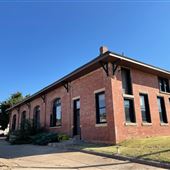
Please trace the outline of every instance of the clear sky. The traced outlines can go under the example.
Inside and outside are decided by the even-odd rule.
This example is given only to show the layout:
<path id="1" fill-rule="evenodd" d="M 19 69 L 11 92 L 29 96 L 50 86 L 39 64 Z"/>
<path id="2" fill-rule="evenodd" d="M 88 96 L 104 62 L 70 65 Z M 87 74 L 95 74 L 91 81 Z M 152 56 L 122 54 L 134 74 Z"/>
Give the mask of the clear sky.
<path id="1" fill-rule="evenodd" d="M 112 51 L 120 53 L 124 52 L 125 55 L 144 62 L 170 70 L 170 1 L 158 2 L 151 1 L 147 4 L 146 1 L 135 2 L 119 1 L 71 1 L 12 1 L 4 1 L 0 0 L 0 87 L 0 101 L 5 100 L 12 92 L 21 91 L 24 95 L 28 94 L 32 94 L 37 91 L 55 81 L 98 55 L 100 45 L 106 45 Z"/>

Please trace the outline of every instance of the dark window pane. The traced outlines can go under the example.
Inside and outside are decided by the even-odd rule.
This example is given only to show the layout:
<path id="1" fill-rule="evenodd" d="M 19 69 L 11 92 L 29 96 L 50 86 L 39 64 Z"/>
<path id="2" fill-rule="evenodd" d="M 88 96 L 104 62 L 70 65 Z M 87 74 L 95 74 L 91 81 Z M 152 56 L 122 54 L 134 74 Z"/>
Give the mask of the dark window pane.
<path id="1" fill-rule="evenodd" d="M 144 94 L 140 94 L 140 104 L 142 116 L 142 121 L 145 122 L 151 123 L 150 112 L 148 98 L 148 96 Z"/>
<path id="2" fill-rule="evenodd" d="M 16 130 L 16 115 L 13 115 L 12 124 L 12 130 Z"/>
<path id="3" fill-rule="evenodd" d="M 80 100 L 77 100 L 76 103 L 76 109 L 80 109 Z"/>
<path id="4" fill-rule="evenodd" d="M 124 99 L 124 104 L 125 114 L 126 122 L 128 122 L 135 123 L 136 121 L 134 110 L 133 100 L 129 99 Z"/>
<path id="5" fill-rule="evenodd" d="M 121 70 L 122 79 L 122 83 L 123 93 L 126 94 L 132 94 L 131 80 L 130 75 L 130 70 L 123 68 Z"/>
<path id="6" fill-rule="evenodd" d="M 101 108 L 99 111 L 100 117 L 100 122 L 106 122 L 106 112 L 105 108 Z"/>
<path id="7" fill-rule="evenodd" d="M 53 126 L 61 126 L 61 115 L 62 117 L 61 112 L 61 102 L 60 98 L 59 98 L 55 100 L 53 107 Z"/>
<path id="8" fill-rule="evenodd" d="M 160 91 L 166 92 L 170 92 L 169 84 L 169 80 L 165 78 L 159 78 L 159 81 Z"/>
<path id="9" fill-rule="evenodd" d="M 40 129 L 40 106 L 36 106 L 34 109 L 34 119 L 33 117 L 34 128 L 38 129 L 39 127 Z"/>
<path id="10" fill-rule="evenodd" d="M 21 124 L 20 125 L 21 129 L 25 129 L 26 119 L 26 111 L 23 111 L 21 115 Z"/>
<path id="11" fill-rule="evenodd" d="M 164 100 L 162 97 L 159 97 L 157 98 L 159 111 L 160 118 L 160 122 L 163 123 L 168 123 L 166 112 Z"/>
<path id="12" fill-rule="evenodd" d="M 21 119 L 21 123 L 25 121 L 26 119 L 26 111 L 23 111 L 22 114 Z"/>
<path id="13" fill-rule="evenodd" d="M 100 107 L 105 107 L 105 96 L 106 95 L 103 94 L 99 95 L 99 107 L 102 108 Z"/>
<path id="14" fill-rule="evenodd" d="M 96 123 L 106 123 L 106 112 L 105 97 L 105 93 L 103 92 L 99 92 L 101 93 L 97 93 L 96 96 Z"/>

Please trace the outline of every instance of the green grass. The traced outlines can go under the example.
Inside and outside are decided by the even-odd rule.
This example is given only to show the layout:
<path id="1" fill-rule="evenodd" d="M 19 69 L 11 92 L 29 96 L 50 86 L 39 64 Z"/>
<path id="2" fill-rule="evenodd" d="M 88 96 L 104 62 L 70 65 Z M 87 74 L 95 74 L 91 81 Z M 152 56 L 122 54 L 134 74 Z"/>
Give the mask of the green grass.
<path id="1" fill-rule="evenodd" d="M 154 137 L 139 139 L 135 139 L 127 140 L 119 144 L 120 148 L 119 146 L 120 154 L 122 155 L 147 159 L 170 163 L 170 136 L 165 136 L 163 137 Z M 77 146 L 79 149 L 85 150 L 98 152 L 102 153 L 113 154 L 117 153 L 117 150 L 116 146 L 107 146 L 109 145 L 96 144 L 84 143 L 84 144 Z"/>

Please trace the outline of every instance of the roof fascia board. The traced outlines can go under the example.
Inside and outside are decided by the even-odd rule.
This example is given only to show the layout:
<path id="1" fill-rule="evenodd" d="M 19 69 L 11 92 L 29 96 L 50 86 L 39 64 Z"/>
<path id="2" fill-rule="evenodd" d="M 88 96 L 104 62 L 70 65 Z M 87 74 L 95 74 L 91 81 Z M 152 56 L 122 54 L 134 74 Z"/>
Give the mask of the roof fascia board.
<path id="1" fill-rule="evenodd" d="M 23 104 L 30 101 L 36 97 L 37 97 L 43 94 L 44 93 L 46 93 L 46 91 L 55 86 L 58 85 L 58 84 L 68 80 L 71 77 L 86 69 L 89 69 L 87 68 L 100 61 L 101 61 L 105 60 L 109 55 L 110 52 L 108 50 L 107 52 L 101 55 L 100 55 L 89 62 L 80 67 L 76 69 L 72 72 L 62 78 L 46 87 L 35 93 L 29 97 L 13 106 L 10 108 L 6 110 L 9 111 L 17 107 L 18 107 Z"/>
<path id="2" fill-rule="evenodd" d="M 144 63 L 130 58 L 128 57 L 122 56 L 118 54 L 112 52 L 108 55 L 127 61 L 128 62 L 130 62 L 141 66 L 146 67 L 150 69 L 164 73 L 170 75 L 170 72 L 166 70 L 160 68 L 147 64 Z"/>

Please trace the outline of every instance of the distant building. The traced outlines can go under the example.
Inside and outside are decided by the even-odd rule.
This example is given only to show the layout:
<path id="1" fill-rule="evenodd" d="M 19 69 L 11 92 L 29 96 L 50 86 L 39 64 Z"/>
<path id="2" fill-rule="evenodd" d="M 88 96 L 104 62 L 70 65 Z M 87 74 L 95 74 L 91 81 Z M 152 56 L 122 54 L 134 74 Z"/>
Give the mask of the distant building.
<path id="1" fill-rule="evenodd" d="M 63 78 L 57 81 L 10 108 L 10 129 L 14 130 L 20 128 L 20 123 L 25 119 L 33 119 L 38 129 L 38 126 L 44 127 L 50 131 L 61 133 L 65 133 L 71 136 L 80 136 L 82 140 L 109 143 L 118 143 L 125 139 L 131 138 L 153 136 L 170 135 L 170 127 L 169 123 L 170 119 L 170 88 L 169 86 L 170 72 L 132 59 L 112 52 L 108 51 L 106 47 L 101 47 L 99 56 L 93 60 L 72 72 Z"/>

